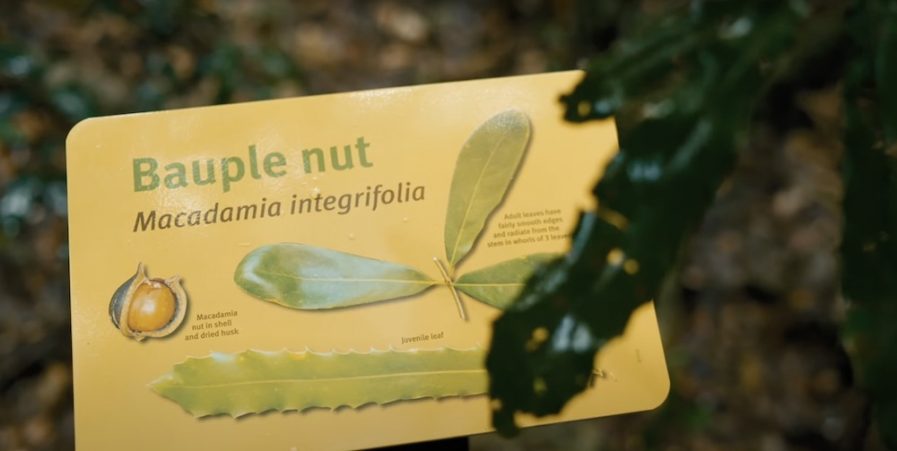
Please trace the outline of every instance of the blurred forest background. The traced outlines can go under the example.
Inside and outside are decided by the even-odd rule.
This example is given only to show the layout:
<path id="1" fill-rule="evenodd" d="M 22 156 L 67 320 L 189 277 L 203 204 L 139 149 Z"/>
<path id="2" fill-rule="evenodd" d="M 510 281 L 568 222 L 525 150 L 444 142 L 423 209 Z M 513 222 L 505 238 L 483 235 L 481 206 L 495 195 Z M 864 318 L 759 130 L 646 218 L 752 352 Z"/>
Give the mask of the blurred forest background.
<path id="1" fill-rule="evenodd" d="M 0 1 L 0 406 L 0 450 L 52 450 L 73 448 L 64 138 L 78 120 L 93 116 L 475 78 L 572 69 L 613 42 L 621 30 L 656 10 L 660 1 L 520 0 L 349 1 L 101 0 Z M 792 88 L 786 100 L 797 104 L 804 120 L 782 117 L 778 126 L 759 131 L 754 148 L 745 153 L 686 252 L 678 272 L 671 277 L 658 304 L 672 380 L 672 393 L 663 407 L 654 412 L 531 429 L 510 442 L 490 434 L 470 439 L 474 450 L 826 450 L 883 449 L 868 428 L 868 400 L 854 388 L 851 367 L 838 338 L 837 323 L 844 311 L 838 284 L 837 242 L 841 234 L 839 148 L 832 136 L 838 129 L 838 90 L 810 81 Z"/>

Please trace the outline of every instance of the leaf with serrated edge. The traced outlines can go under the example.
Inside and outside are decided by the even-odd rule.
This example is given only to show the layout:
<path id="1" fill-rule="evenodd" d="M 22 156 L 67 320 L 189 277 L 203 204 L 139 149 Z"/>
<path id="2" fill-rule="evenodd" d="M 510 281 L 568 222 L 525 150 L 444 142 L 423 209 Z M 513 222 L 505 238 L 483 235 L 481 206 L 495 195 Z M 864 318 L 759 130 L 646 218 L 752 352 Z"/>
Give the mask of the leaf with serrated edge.
<path id="1" fill-rule="evenodd" d="M 437 283 L 424 274 L 407 266 L 303 244 L 283 243 L 262 246 L 249 253 L 239 264 L 234 277 L 237 284 L 254 297 L 297 309 L 331 309 L 388 300 L 417 294 Z"/>
<path id="2" fill-rule="evenodd" d="M 530 140 L 531 128 L 528 116 L 521 111 L 509 110 L 493 116 L 473 132 L 464 145 L 458 157 L 451 186 L 444 233 L 445 248 L 447 261 L 453 267 L 468 254 L 483 229 L 488 218 L 503 199 L 515 175 Z"/>
<path id="3" fill-rule="evenodd" d="M 302 410 L 316 407 L 333 409 L 345 406 L 355 408 L 368 404 L 385 404 L 405 400 L 479 395 L 486 392 L 488 381 L 483 365 L 484 353 L 478 349 L 467 350 L 439 349 L 423 351 L 381 351 L 338 353 L 292 352 L 288 351 L 266 352 L 250 350 L 237 354 L 214 353 L 207 357 L 191 358 L 174 366 L 173 370 L 150 384 L 151 389 L 162 396 L 176 402 L 195 417 L 225 414 L 234 417 L 273 410 L 282 411 Z"/>
<path id="4" fill-rule="evenodd" d="M 498 263 L 463 275 L 455 282 L 454 286 L 472 298 L 481 302 L 503 310 L 515 300 L 523 288 L 527 280 L 539 266 L 559 256 L 558 254 L 546 253 L 538 253 Z"/>

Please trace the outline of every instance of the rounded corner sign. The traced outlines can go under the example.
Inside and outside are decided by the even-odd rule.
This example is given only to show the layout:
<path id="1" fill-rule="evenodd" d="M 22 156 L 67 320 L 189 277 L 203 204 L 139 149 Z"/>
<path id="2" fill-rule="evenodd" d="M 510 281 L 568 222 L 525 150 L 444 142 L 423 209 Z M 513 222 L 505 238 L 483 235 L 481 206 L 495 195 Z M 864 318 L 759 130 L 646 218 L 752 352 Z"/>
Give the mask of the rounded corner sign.
<path id="1" fill-rule="evenodd" d="M 197 442 L 216 449 L 355 449 L 491 431 L 485 354 L 494 318 L 512 303 L 528 277 L 542 265 L 565 252 L 578 213 L 593 206 L 589 192 L 596 174 L 616 151 L 616 134 L 611 120 L 577 128 L 564 122 L 556 99 L 580 74 L 568 72 L 377 91 L 376 95 L 341 94 L 103 118 L 78 124 L 67 140 L 76 435 L 78 449 L 117 449 L 125 435 L 137 449 L 194 449 Z M 650 409 L 664 400 L 669 383 L 653 307 L 639 309 L 623 336 L 598 354 L 596 382 L 558 417 L 546 420 L 524 419 L 525 424 L 540 424 Z M 153 431 L 142 426 L 146 415 L 156 419 Z"/>

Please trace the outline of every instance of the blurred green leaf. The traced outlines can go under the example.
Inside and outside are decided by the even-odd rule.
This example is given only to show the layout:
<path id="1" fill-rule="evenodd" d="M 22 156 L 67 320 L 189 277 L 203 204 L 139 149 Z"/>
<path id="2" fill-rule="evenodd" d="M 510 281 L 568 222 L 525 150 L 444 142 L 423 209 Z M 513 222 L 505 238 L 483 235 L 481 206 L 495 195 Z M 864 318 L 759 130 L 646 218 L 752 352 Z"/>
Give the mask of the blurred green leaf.
<path id="1" fill-rule="evenodd" d="M 43 182 L 36 177 L 21 177 L 5 187 L 5 191 L 0 198 L 0 215 L 3 233 L 9 237 L 16 237 L 22 228 L 24 222 L 40 200 L 44 187 Z"/>
<path id="2" fill-rule="evenodd" d="M 8 44 L 0 45 L 0 76 L 6 76 L 11 78 L 22 79 L 33 75 L 39 70 L 38 62 L 23 49 Z"/>
<path id="3" fill-rule="evenodd" d="M 875 81 L 878 92 L 878 98 L 882 111 L 882 123 L 886 140 L 889 146 L 897 145 L 897 1 L 883 1 L 880 14 L 881 26 L 879 43 L 875 60 Z M 889 147 L 889 155 L 894 159 L 897 155 Z"/>
<path id="4" fill-rule="evenodd" d="M 54 105 L 59 111 L 73 123 L 99 114 L 97 106 L 90 93 L 84 87 L 73 85 L 57 89 L 50 93 L 51 98 Z"/>
<path id="5" fill-rule="evenodd" d="M 897 353 L 897 329 L 893 326 L 897 315 L 897 230 L 897 87 L 893 84 L 897 78 L 897 1 L 867 1 L 851 20 L 850 30 L 858 57 L 846 77 L 844 96 L 846 124 L 844 135 L 845 148 L 844 175 L 846 184 L 844 203 L 845 223 L 841 250 L 843 262 L 842 275 L 843 288 L 850 307 L 844 327 L 844 336 L 852 355 L 860 384 L 874 399 L 873 412 L 883 439 L 889 446 L 897 448 Z"/>
<path id="6" fill-rule="evenodd" d="M 258 52 L 255 57 L 260 63 L 261 68 L 264 74 L 273 79 L 287 78 L 291 76 L 295 75 L 295 69 L 291 60 L 286 54 L 274 48 L 266 48 Z"/>
<path id="7" fill-rule="evenodd" d="M 156 86 L 156 84 L 151 81 L 147 81 L 142 83 L 137 87 L 135 95 L 136 102 L 136 108 L 140 111 L 150 111 L 162 109 L 164 104 L 165 97 L 165 93 Z"/>
<path id="8" fill-rule="evenodd" d="M 808 31 L 803 29 L 807 12 L 799 2 L 695 2 L 670 14 L 649 34 L 621 41 L 610 54 L 599 59 L 572 93 L 564 98 L 568 120 L 581 121 L 617 115 L 621 146 L 594 190 L 600 209 L 582 216 L 569 254 L 535 274 L 518 300 L 494 323 L 494 334 L 487 362 L 494 402 L 493 425 L 503 434 L 515 433 L 514 413 L 522 412 L 540 415 L 556 414 L 571 397 L 586 388 L 597 351 L 609 340 L 622 333 L 632 311 L 654 298 L 664 275 L 674 263 L 683 240 L 699 221 L 733 164 L 747 134 L 754 104 L 800 54 L 795 39 Z M 548 340 L 536 345 L 530 339 L 539 328 L 550 332 Z"/>

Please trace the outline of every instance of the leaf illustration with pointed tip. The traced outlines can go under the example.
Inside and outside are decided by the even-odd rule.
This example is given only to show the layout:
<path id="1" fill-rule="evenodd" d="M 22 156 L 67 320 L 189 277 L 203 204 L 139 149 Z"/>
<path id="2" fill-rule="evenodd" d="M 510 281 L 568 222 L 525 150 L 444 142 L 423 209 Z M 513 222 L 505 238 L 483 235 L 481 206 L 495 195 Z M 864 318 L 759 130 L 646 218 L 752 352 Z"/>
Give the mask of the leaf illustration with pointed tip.
<path id="1" fill-rule="evenodd" d="M 315 407 L 332 409 L 345 406 L 355 408 L 368 404 L 383 404 L 413 399 L 479 395 L 486 392 L 488 381 L 483 365 L 484 355 L 482 350 L 439 349 L 427 351 L 373 351 L 365 353 L 263 352 L 250 350 L 237 354 L 214 353 L 207 357 L 191 358 L 174 366 L 173 370 L 150 384 L 151 389 L 160 395 L 174 401 L 195 417 L 223 414 L 235 417 L 274 410 L 281 411 L 302 410 Z"/>
<path id="2" fill-rule="evenodd" d="M 502 310 L 506 308 L 517 298 L 530 276 L 542 265 L 556 258 L 559 254 L 545 253 L 538 253 L 501 262 L 463 275 L 455 282 L 454 286 L 467 295 L 476 300 Z"/>
<path id="3" fill-rule="evenodd" d="M 388 300 L 413 295 L 423 291 L 437 283 L 423 273 L 406 266 L 304 244 L 281 243 L 259 247 L 248 254 L 237 267 L 234 278 L 236 283 L 252 296 L 296 309 L 331 309 Z"/>
<path id="4" fill-rule="evenodd" d="M 444 237 L 447 261 L 453 267 L 467 255 L 481 233 L 488 218 L 503 199 L 515 175 L 530 140 L 531 128 L 528 116 L 520 111 L 510 110 L 495 115 L 484 123 L 469 137 L 458 156 L 451 186 L 445 224 Z"/>

